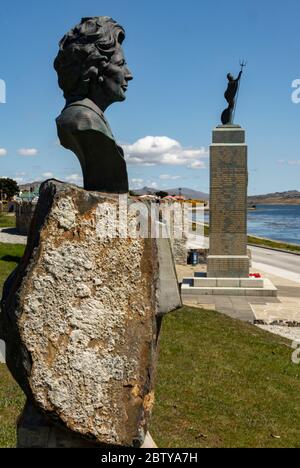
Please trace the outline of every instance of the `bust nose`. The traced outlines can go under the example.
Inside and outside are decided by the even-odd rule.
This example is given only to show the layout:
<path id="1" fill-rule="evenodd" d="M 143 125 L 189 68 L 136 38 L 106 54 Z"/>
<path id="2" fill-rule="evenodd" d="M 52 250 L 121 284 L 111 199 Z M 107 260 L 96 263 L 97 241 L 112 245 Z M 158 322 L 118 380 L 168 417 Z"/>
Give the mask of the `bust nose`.
<path id="1" fill-rule="evenodd" d="M 133 80 L 133 76 L 131 72 L 127 67 L 125 73 L 125 78 L 127 82 Z"/>

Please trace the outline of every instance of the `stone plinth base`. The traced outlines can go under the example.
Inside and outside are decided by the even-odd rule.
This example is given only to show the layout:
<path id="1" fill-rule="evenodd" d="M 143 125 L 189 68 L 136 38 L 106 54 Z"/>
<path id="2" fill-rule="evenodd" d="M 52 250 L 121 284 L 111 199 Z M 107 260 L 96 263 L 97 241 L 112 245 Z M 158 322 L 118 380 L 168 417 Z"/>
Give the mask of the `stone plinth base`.
<path id="1" fill-rule="evenodd" d="M 189 296 L 216 295 L 241 296 L 277 297 L 277 289 L 269 279 L 264 278 L 260 279 L 252 278 L 215 278 L 197 277 L 195 273 L 195 277 L 188 278 L 184 278 L 181 289 L 182 300 Z"/>
<path id="2" fill-rule="evenodd" d="M 253 277 L 247 278 L 216 278 L 198 277 L 196 273 L 193 279 L 193 285 L 196 287 L 220 287 L 225 288 L 223 287 L 246 288 L 264 288 L 264 278 L 251 278 Z"/>
<path id="3" fill-rule="evenodd" d="M 207 268 L 208 274 L 207 273 L 208 278 L 247 278 L 249 275 L 249 257 L 246 255 L 242 256 L 228 255 L 209 255 Z"/>

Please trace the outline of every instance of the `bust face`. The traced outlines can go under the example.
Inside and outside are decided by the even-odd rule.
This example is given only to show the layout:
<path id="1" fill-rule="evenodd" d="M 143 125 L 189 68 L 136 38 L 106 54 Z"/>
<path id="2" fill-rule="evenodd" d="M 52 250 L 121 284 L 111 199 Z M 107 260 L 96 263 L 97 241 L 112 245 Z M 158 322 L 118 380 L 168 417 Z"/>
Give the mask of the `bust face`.
<path id="1" fill-rule="evenodd" d="M 105 70 L 103 86 L 103 92 L 109 104 L 108 105 L 112 104 L 114 102 L 120 102 L 126 100 L 126 93 L 128 86 L 128 82 L 133 79 L 133 77 L 129 69 L 125 60 L 124 53 L 121 46 L 116 49 L 116 50 L 109 63 Z"/>

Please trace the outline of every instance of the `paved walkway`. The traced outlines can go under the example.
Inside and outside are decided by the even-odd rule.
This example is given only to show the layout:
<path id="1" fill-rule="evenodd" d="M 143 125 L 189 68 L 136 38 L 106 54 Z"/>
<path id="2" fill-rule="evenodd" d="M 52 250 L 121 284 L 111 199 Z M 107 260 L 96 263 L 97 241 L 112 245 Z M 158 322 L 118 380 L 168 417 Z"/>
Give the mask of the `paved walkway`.
<path id="1" fill-rule="evenodd" d="M 22 244 L 26 245 L 27 241 L 27 237 L 19 234 L 15 228 L 0 228 L 0 243 Z"/>

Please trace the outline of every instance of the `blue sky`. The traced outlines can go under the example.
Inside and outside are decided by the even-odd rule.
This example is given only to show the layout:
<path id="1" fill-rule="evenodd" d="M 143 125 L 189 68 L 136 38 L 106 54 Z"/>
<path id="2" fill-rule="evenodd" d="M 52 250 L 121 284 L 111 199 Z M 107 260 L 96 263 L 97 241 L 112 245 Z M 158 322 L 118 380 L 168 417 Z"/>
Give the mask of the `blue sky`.
<path id="1" fill-rule="evenodd" d="M 6 104 L 0 104 L 0 176 L 14 177 L 20 182 L 44 179 L 51 174 L 60 179 L 79 182 L 81 173 L 79 163 L 74 155 L 57 144 L 55 119 L 63 107 L 64 103 L 53 66 L 60 38 L 84 16 L 111 16 L 124 26 L 127 34 L 124 50 L 135 81 L 130 82 L 126 102 L 113 105 L 106 114 L 117 140 L 124 145 L 129 156 L 128 169 L 132 188 L 151 184 L 158 187 L 188 187 L 208 192 L 209 178 L 207 151 L 211 140 L 211 129 L 219 123 L 220 115 L 226 104 L 223 97 L 226 86 L 226 75 L 229 71 L 235 74 L 239 71 L 239 59 L 244 57 L 248 61 L 241 87 L 235 121 L 246 129 L 249 148 L 249 193 L 254 194 L 294 189 L 300 190 L 300 149 L 299 138 L 300 104 L 294 104 L 291 99 L 293 81 L 300 78 L 300 4 L 295 0 L 282 2 L 251 0 L 212 1 L 204 0 L 150 0 L 80 1 L 76 0 L 26 1 L 2 0 L 0 55 L 1 60 L 0 79 L 5 80 L 7 88 Z"/>

